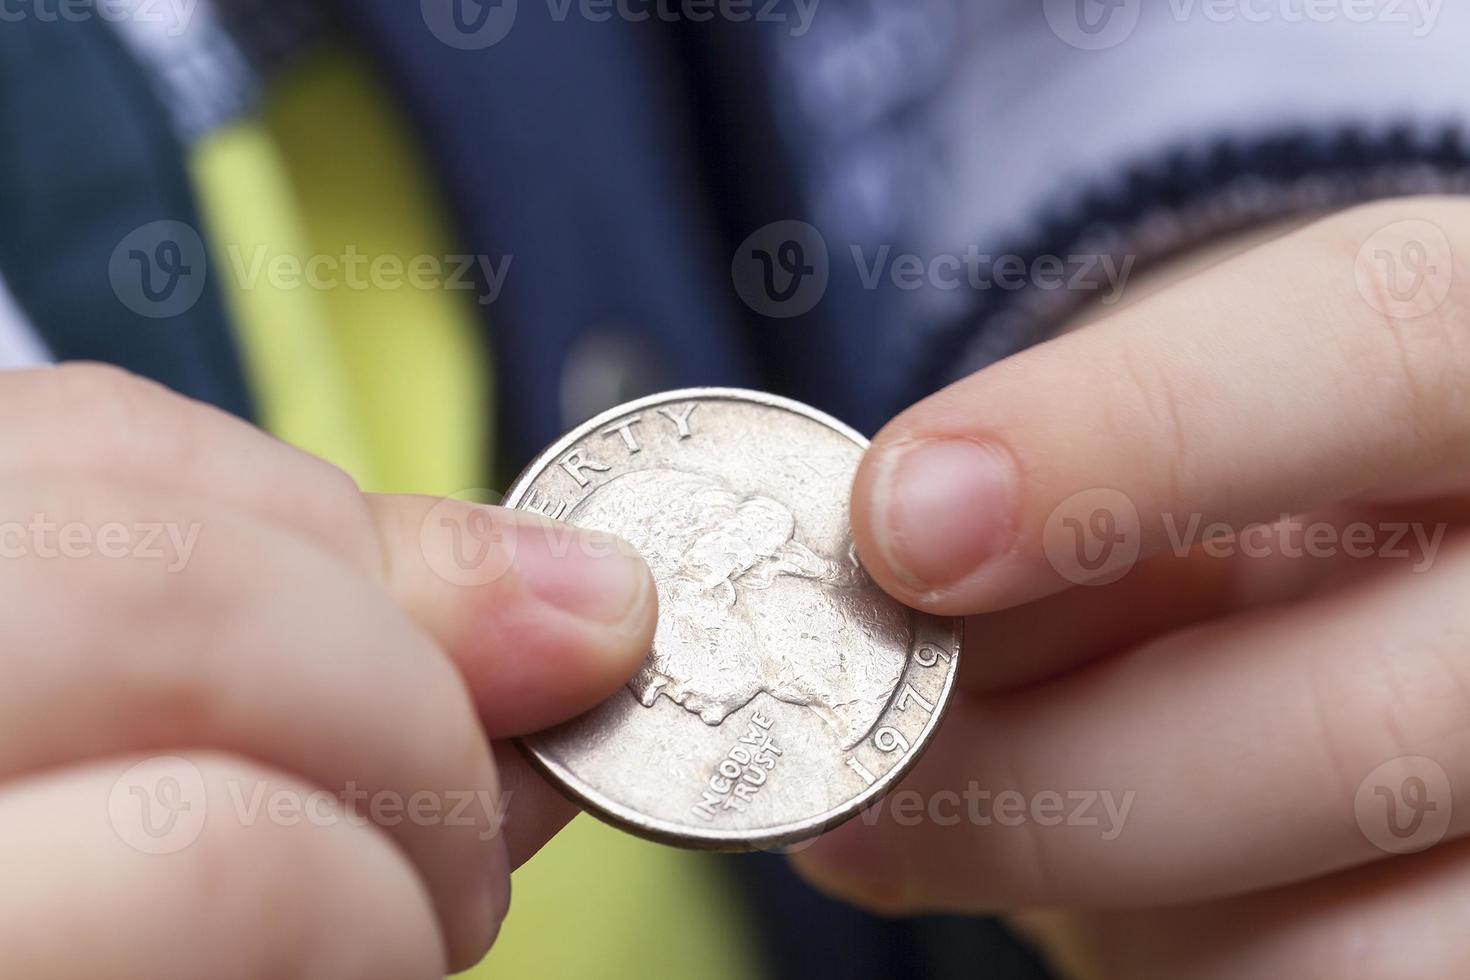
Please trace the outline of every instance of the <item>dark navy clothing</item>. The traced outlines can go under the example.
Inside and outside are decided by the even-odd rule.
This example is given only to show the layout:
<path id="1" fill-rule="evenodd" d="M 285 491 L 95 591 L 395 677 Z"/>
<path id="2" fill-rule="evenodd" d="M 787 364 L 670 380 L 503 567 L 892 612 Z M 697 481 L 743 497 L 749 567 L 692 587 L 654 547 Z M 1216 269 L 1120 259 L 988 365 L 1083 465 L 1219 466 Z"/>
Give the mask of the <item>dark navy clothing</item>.
<path id="1" fill-rule="evenodd" d="M 102 21 L 95 18 L 51 22 L 25 17 L 0 29 L 0 271 L 17 301 L 57 359 L 90 359 L 114 363 L 157 380 L 182 393 L 248 417 L 250 399 L 220 293 L 209 278 L 201 241 L 189 230 L 201 227 L 181 147 L 143 75 Z"/>

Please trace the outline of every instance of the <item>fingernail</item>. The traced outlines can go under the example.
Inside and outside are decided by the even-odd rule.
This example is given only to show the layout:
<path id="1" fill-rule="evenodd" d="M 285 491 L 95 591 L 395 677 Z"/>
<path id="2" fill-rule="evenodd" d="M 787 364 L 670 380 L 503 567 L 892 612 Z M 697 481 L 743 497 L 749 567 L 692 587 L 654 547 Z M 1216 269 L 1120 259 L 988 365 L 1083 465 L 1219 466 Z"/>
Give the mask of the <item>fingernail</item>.
<path id="1" fill-rule="evenodd" d="M 540 600 L 557 609 L 598 625 L 619 625 L 636 616 L 652 591 L 648 568 L 629 544 L 614 536 L 549 522 L 523 524 L 516 529 L 515 566 L 528 590 Z"/>
<path id="2" fill-rule="evenodd" d="M 894 573 L 912 587 L 929 590 L 953 585 L 993 558 L 1007 552 L 1014 539 L 1014 511 L 1017 481 L 1014 463 L 1009 453 L 1001 447 L 959 439 L 913 443 L 893 448 L 875 488 L 874 536 L 880 551 Z"/>

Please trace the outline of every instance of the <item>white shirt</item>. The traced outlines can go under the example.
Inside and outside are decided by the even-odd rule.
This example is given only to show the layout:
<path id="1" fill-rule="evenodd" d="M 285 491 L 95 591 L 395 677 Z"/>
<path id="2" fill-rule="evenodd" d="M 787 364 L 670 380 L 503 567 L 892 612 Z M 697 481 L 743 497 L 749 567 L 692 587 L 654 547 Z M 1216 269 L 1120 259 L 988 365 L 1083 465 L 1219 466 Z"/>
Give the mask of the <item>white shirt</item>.
<path id="1" fill-rule="evenodd" d="M 42 340 L 38 336 L 17 304 L 4 281 L 0 277 L 0 371 L 37 366 L 50 363 L 53 359 Z"/>

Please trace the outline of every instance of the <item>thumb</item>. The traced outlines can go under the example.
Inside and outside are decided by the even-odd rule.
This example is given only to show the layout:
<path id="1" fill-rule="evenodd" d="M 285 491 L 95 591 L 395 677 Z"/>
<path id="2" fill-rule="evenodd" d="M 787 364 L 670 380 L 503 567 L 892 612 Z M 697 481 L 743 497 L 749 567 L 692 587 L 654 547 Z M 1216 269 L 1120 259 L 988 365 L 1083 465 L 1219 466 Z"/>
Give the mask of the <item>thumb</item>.
<path id="1" fill-rule="evenodd" d="M 579 529 L 522 512 L 454 500 L 419 496 L 366 495 L 382 547 L 383 583 L 397 602 L 447 650 L 468 682 L 489 736 L 499 738 L 532 732 L 576 716 L 614 693 L 639 667 L 651 646 L 656 616 L 656 595 L 649 569 L 628 543 L 611 535 Z"/>
<path id="2" fill-rule="evenodd" d="M 1080 585 L 1114 582 L 1148 555 L 1175 551 L 1201 527 L 1243 528 L 1382 490 L 1434 492 L 1464 485 L 1470 420 L 1465 393 L 1470 367 L 1461 327 L 1470 311 L 1470 207 L 1454 199 L 1415 199 L 1355 209 L 1248 252 L 1088 327 L 975 374 L 911 408 L 879 433 L 855 480 L 852 519 L 857 548 L 876 581 L 899 599 L 930 612 L 951 615 L 991 612 Z M 1406 292 L 1400 256 L 1419 256 Z"/>

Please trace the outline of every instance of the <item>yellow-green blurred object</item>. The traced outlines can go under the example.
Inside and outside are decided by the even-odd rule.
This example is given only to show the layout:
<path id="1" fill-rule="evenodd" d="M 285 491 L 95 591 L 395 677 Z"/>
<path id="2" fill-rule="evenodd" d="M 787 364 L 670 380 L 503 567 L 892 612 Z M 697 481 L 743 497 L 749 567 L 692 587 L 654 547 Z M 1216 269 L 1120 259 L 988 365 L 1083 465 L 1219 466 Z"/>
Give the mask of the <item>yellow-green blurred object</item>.
<path id="1" fill-rule="evenodd" d="M 374 490 L 447 495 L 486 485 L 493 401 L 485 340 L 473 291 L 445 286 L 460 262 L 449 224 L 405 123 L 390 111 L 389 95 L 346 49 L 328 49 L 273 85 L 264 114 L 298 190 L 304 224 L 319 255 L 346 256 L 350 250 L 403 272 L 375 280 L 367 291 L 343 286 L 323 295 L 354 393 L 354 408 L 366 432 L 377 479 Z M 440 271 L 415 281 L 414 268 Z"/>
<path id="2" fill-rule="evenodd" d="M 447 223 L 407 131 L 369 71 L 345 50 L 331 48 L 301 62 L 273 85 L 262 113 L 204 137 L 193 153 L 192 164 L 214 254 L 237 320 L 238 334 L 267 429 L 348 469 L 366 490 L 448 494 L 486 485 L 492 402 L 487 360 L 473 292 L 443 285 L 457 261 Z"/>
<path id="3" fill-rule="evenodd" d="M 511 912 L 494 949 L 479 967 L 460 975 L 459 980 L 561 980 L 580 977 L 601 980 L 643 980 L 650 977 L 698 977 L 702 980 L 757 980 L 759 973 L 754 944 L 732 889 L 715 872 L 713 857 L 667 848 L 635 838 L 581 815 L 560 836 L 514 876 Z"/>
<path id="4" fill-rule="evenodd" d="M 487 484 L 491 406 L 488 356 L 481 343 L 473 296 L 463 291 L 370 285 L 367 289 L 272 286 L 263 266 L 279 255 L 303 264 L 314 256 L 387 255 L 405 263 L 417 256 L 444 258 L 456 251 L 409 134 L 365 66 L 346 50 L 332 49 L 301 64 L 273 87 L 263 113 L 208 136 L 196 148 L 191 162 L 215 263 L 229 281 L 223 283 L 265 428 L 344 467 L 368 490 L 448 494 Z M 638 841 L 583 816 L 515 875 L 513 910 L 489 959 L 464 977 L 626 980 L 697 975 L 704 980 L 749 980 L 757 974 L 744 916 L 707 857 Z"/>
<path id="5" fill-rule="evenodd" d="M 219 287 L 233 318 L 246 375 L 254 393 L 261 425 L 284 440 L 337 463 L 365 484 L 373 481 L 360 425 L 354 415 L 348 384 L 320 294 L 307 288 L 277 288 L 261 263 L 279 255 L 304 257 L 310 254 L 310 244 L 299 221 L 293 191 L 273 142 L 262 125 L 251 119 L 210 134 L 196 146 L 190 160 Z"/>

